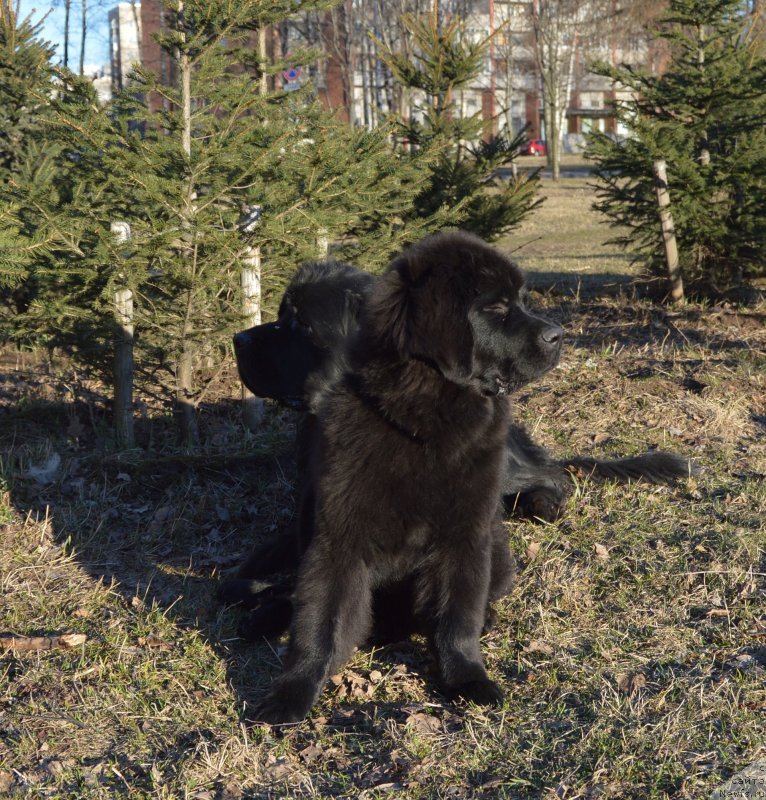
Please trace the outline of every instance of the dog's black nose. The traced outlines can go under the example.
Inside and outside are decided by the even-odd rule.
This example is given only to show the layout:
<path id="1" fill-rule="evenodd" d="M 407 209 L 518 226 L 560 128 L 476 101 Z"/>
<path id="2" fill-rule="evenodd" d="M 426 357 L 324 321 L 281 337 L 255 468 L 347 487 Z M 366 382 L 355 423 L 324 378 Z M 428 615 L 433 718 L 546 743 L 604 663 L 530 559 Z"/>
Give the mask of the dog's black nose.
<path id="1" fill-rule="evenodd" d="M 544 328 L 540 334 L 540 338 L 544 343 L 550 347 L 553 347 L 559 345 L 563 338 L 564 332 L 561 327 L 554 325 L 550 325 Z"/>

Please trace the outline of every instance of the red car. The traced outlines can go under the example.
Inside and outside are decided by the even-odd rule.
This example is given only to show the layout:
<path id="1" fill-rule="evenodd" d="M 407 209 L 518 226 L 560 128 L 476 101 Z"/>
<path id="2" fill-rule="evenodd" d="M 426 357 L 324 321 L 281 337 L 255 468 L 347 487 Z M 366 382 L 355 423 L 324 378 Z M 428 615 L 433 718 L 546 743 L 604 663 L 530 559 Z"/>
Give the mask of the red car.
<path id="1" fill-rule="evenodd" d="M 521 155 L 543 156 L 546 155 L 546 141 L 539 139 L 533 139 L 528 141 L 521 147 L 519 151 Z"/>

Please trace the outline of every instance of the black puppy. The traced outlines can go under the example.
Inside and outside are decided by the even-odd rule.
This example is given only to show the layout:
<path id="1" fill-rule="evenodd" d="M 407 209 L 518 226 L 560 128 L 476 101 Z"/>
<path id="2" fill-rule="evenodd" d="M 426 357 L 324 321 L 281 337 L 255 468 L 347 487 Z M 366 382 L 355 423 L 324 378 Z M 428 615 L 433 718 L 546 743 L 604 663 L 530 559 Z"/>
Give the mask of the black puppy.
<path id="1" fill-rule="evenodd" d="M 242 382 L 257 396 L 272 398 L 293 408 L 310 412 L 318 403 L 324 391 L 342 375 L 347 365 L 348 339 L 358 328 L 360 313 L 375 281 L 373 276 L 347 264 L 330 261 L 304 263 L 290 282 L 280 305 L 277 321 L 245 330 L 234 337 L 237 364 Z M 613 460 L 601 460 L 585 457 L 556 460 L 546 449 L 535 443 L 521 425 L 512 422 L 507 441 L 507 466 L 502 483 L 505 508 L 550 521 L 559 516 L 572 490 L 572 475 L 569 468 L 577 468 L 598 477 L 623 481 L 642 480 L 653 482 L 670 482 L 690 475 L 690 459 L 662 451 L 650 451 L 640 456 Z"/>
<path id="2" fill-rule="evenodd" d="M 294 583 L 294 573 L 313 533 L 313 490 L 306 478 L 309 443 L 316 418 L 312 412 L 319 404 L 323 394 L 348 367 L 348 341 L 358 327 L 361 311 L 376 279 L 350 265 L 334 262 L 314 262 L 303 265 L 292 279 L 281 302 L 277 321 L 245 330 L 234 338 L 241 380 L 256 395 L 268 397 L 305 412 L 298 423 L 298 509 L 290 529 L 254 549 L 238 571 L 237 577 L 223 583 L 218 596 L 226 603 L 239 603 L 253 611 L 240 631 L 247 639 L 280 635 L 287 629 L 292 611 L 290 596 Z M 601 478 L 669 482 L 689 475 L 689 460 L 668 452 L 653 451 L 637 457 L 604 461 L 583 457 L 557 461 L 542 447 L 534 442 L 522 426 L 512 423 L 506 441 L 505 467 L 502 484 L 503 504 L 507 511 L 551 521 L 559 516 L 573 488 L 572 466 Z"/>
<path id="3" fill-rule="evenodd" d="M 512 262 L 472 235 L 451 232 L 429 237 L 404 252 L 374 287 L 350 352 L 350 370 L 324 397 L 318 407 L 309 478 L 316 491 L 313 536 L 302 561 L 294 599 L 295 610 L 284 668 L 254 717 L 273 724 L 297 721 L 307 714 L 327 679 L 373 631 L 380 595 L 403 598 L 411 629 L 425 635 L 436 657 L 445 693 L 483 703 L 498 703 L 503 692 L 486 674 L 478 644 L 488 602 L 507 593 L 513 578 L 511 556 L 498 511 L 510 413 L 509 394 L 553 367 L 558 361 L 564 331 L 560 327 L 528 312 L 519 300 L 524 277 Z"/>
<path id="4" fill-rule="evenodd" d="M 361 310 L 376 278 L 371 275 L 343 262 L 307 262 L 299 270 L 288 285 L 280 304 L 276 321 L 251 328 L 236 335 L 234 341 L 238 369 L 243 383 L 256 396 L 275 399 L 289 407 L 306 411 L 317 405 L 323 390 L 333 384 L 345 371 L 348 340 L 357 331 Z"/>

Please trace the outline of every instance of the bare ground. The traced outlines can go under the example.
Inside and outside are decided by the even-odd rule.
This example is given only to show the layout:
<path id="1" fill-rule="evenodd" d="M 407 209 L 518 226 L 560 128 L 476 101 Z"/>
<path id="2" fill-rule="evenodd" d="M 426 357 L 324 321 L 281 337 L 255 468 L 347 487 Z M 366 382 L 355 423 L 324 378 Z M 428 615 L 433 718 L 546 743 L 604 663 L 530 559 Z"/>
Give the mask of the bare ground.
<path id="1" fill-rule="evenodd" d="M 0 651 L 0 796 L 82 798 L 402 797 L 407 798 L 703 798 L 746 765 L 765 757 L 766 652 L 766 309 L 686 307 L 672 313 L 629 294 L 577 294 L 580 254 L 611 253 L 583 210 L 582 188 L 562 189 L 561 228 L 548 227 L 551 239 L 578 215 L 585 228 L 525 248 L 529 271 L 576 274 L 536 300 L 567 328 L 569 343 L 561 367 L 517 398 L 517 414 L 555 453 L 627 454 L 658 446 L 695 456 L 703 471 L 676 487 L 616 486 L 580 481 L 563 520 L 553 525 L 509 522 L 511 544 L 524 568 L 517 588 L 499 607 L 498 625 L 482 642 L 488 669 L 508 689 L 505 705 L 496 710 L 447 703 L 439 694 L 421 642 L 362 652 L 330 683 L 308 721 L 281 733 L 241 725 L 242 711 L 261 696 L 283 655 L 282 643 L 246 644 L 236 638 L 238 613 L 214 603 L 215 584 L 256 538 L 281 529 L 292 512 L 291 418 L 274 408 L 262 435 L 245 434 L 228 387 L 203 416 L 205 445 L 190 456 L 172 446 L 168 419 L 148 412 L 138 426 L 143 448 L 119 456 L 111 447 L 103 397 L 65 365 L 6 354 L 0 373 L 0 637 L 85 635 L 74 647 L 26 650 L 22 639 Z M 605 257 L 605 275 L 621 260 Z"/>

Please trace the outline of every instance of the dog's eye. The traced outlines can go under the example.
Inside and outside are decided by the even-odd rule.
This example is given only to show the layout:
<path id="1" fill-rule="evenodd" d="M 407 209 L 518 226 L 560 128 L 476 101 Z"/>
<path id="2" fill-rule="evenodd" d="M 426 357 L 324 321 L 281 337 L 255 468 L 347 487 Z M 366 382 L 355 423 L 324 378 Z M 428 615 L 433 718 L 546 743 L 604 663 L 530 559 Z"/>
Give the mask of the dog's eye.
<path id="1" fill-rule="evenodd" d="M 493 314 L 504 315 L 508 313 L 509 308 L 507 304 L 500 302 L 496 302 L 487 305 L 483 307 L 483 311 L 487 313 Z"/>

